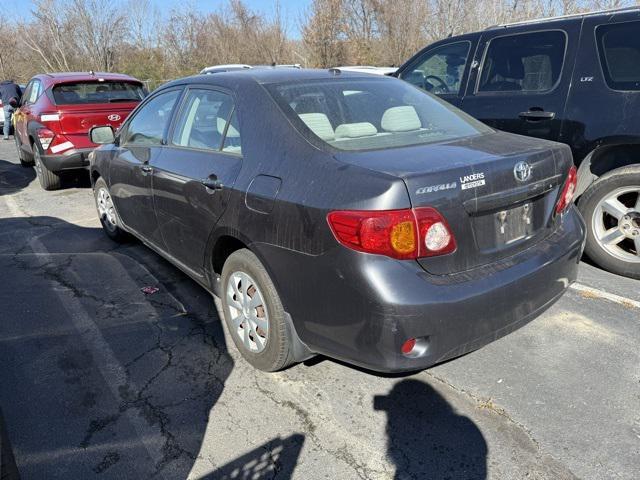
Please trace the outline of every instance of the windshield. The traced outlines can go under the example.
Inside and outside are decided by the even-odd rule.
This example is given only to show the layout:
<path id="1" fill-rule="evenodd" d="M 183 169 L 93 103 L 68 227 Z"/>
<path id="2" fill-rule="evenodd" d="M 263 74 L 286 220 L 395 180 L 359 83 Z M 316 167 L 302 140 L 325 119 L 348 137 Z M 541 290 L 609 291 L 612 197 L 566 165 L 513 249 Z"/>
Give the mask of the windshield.
<path id="1" fill-rule="evenodd" d="M 116 81 L 92 81 L 88 82 L 66 83 L 54 86 L 52 92 L 56 105 L 67 104 L 113 103 L 116 102 L 138 102 L 144 98 L 145 93 L 142 85 L 135 83 Z"/>
<path id="2" fill-rule="evenodd" d="M 267 87 L 273 97 L 300 132 L 312 140 L 319 140 L 341 150 L 361 150 L 380 149 L 432 143 L 492 132 L 488 127 L 441 100 L 404 82 L 387 78 L 377 79 L 367 79 L 357 78 L 275 84 Z"/>

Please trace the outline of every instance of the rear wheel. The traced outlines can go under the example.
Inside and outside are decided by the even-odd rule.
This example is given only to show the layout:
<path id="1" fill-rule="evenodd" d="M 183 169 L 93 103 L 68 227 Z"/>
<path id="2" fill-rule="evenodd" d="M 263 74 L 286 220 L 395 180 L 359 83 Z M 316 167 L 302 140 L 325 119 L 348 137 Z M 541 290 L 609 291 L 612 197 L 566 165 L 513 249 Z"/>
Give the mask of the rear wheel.
<path id="1" fill-rule="evenodd" d="M 280 370 L 293 363 L 293 337 L 285 318 L 284 309 L 274 285 L 263 265 L 249 249 L 240 249 L 229 256 L 223 267 L 222 276 L 222 300 L 225 323 L 236 346 L 244 358 L 257 369 L 270 372 Z"/>
<path id="2" fill-rule="evenodd" d="M 49 191 L 59 189 L 61 184 L 60 177 L 58 174 L 49 170 L 42 161 L 40 148 L 34 143 L 32 146 L 36 174 L 43 189 Z"/>
<path id="3" fill-rule="evenodd" d="M 601 177 L 584 193 L 579 202 L 579 206 L 587 224 L 586 254 L 596 263 L 603 268 L 617 274 L 640 279 L 640 166 L 630 166 L 614 170 Z"/>
<path id="4" fill-rule="evenodd" d="M 98 178 L 95 183 L 94 188 L 94 196 L 98 213 L 104 232 L 113 240 L 120 243 L 127 241 L 129 238 L 128 234 L 120 226 L 120 221 L 106 183 L 102 178 Z"/>

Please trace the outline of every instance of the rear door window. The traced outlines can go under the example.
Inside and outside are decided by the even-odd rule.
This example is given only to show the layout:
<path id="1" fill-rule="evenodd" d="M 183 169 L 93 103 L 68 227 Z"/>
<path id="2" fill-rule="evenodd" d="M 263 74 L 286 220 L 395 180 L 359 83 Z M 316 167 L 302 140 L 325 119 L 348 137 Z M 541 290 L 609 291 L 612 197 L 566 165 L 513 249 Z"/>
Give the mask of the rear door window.
<path id="1" fill-rule="evenodd" d="M 599 26 L 596 30 L 599 54 L 605 79 L 610 88 L 617 90 L 640 90 L 640 21 Z"/>
<path id="2" fill-rule="evenodd" d="M 221 149 L 223 137 L 233 109 L 233 100 L 231 96 L 220 91 L 205 89 L 190 89 L 187 94 L 173 133 L 172 144 L 179 146 L 217 151 Z"/>
<path id="3" fill-rule="evenodd" d="M 124 135 L 124 144 L 146 146 L 161 145 L 163 142 L 164 133 L 171 119 L 171 113 L 181 91 L 179 90 L 172 90 L 158 94 L 151 99 L 137 111 L 127 126 Z"/>
<path id="4" fill-rule="evenodd" d="M 539 93 L 551 91 L 559 81 L 562 69 L 566 45 L 566 34 L 561 31 L 544 31 L 498 37 L 490 41 L 483 63 L 477 92 L 508 92 Z"/>
<path id="5" fill-rule="evenodd" d="M 400 78 L 414 85 L 436 94 L 458 94 L 460 90 L 463 76 L 471 45 L 469 41 L 464 41 L 440 46 L 427 52 L 415 62 L 415 66 L 411 67 L 401 74 Z"/>
<path id="6" fill-rule="evenodd" d="M 74 104 L 109 103 L 122 102 L 136 102 L 141 101 L 144 97 L 144 89 L 142 85 L 136 83 L 117 81 L 93 81 L 89 82 L 64 83 L 54 86 L 52 90 L 54 100 L 57 105 Z"/>

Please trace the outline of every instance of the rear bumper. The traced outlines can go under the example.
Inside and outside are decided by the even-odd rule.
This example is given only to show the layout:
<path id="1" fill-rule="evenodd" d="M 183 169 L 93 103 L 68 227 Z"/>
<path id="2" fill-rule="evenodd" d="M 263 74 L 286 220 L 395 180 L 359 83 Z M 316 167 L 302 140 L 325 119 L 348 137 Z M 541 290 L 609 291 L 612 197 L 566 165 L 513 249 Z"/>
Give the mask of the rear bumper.
<path id="1" fill-rule="evenodd" d="M 577 276 L 578 265 L 584 246 L 585 226 L 576 208 L 572 208 L 565 216 L 561 227 L 551 236 L 526 250 L 494 264 L 462 273 L 443 276 L 430 275 L 414 261 L 398 261 L 379 256 L 362 254 L 339 248 L 318 257 L 300 256 L 286 261 L 287 254 L 273 262 L 274 251 L 263 253 L 275 280 L 286 278 L 286 282 L 276 282 L 285 306 L 291 315 L 300 339 L 313 351 L 376 371 L 391 372 L 420 370 L 479 348 L 509 333 L 534 319 L 558 300 Z M 423 349 L 420 355 L 411 358 L 401 354 L 401 346 L 408 338 L 420 338 Z"/>
<path id="2" fill-rule="evenodd" d="M 88 168 L 89 164 L 88 154 L 93 151 L 93 147 L 88 149 L 70 149 L 61 154 L 54 154 L 42 155 L 41 160 L 49 171 L 57 172 L 65 170 L 79 169 Z"/>

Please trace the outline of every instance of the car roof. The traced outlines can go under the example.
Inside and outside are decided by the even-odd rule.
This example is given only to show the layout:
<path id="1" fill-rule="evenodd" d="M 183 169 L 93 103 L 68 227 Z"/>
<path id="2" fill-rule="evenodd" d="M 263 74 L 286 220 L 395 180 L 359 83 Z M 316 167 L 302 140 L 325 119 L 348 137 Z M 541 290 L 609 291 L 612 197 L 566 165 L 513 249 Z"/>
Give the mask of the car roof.
<path id="1" fill-rule="evenodd" d="M 210 84 L 232 87 L 237 84 L 248 83 L 268 84 L 288 82 L 322 80 L 339 78 L 352 79 L 365 79 L 369 80 L 374 77 L 369 74 L 358 72 L 342 71 L 338 69 L 299 69 L 293 68 L 289 69 L 277 68 L 254 68 L 250 69 L 235 70 L 217 73 L 214 75 L 203 74 L 174 80 L 162 86 L 164 88 L 172 86 L 197 83 L 201 84 L 212 83 Z M 380 76 L 379 78 L 388 78 Z"/>
<path id="2" fill-rule="evenodd" d="M 585 17 L 605 15 L 609 15 L 617 13 L 632 12 L 636 11 L 640 13 L 640 7 L 636 6 L 626 7 L 614 9 L 592 11 L 558 16 L 534 19 L 508 23 L 496 25 L 486 28 L 485 31 L 489 31 L 497 29 L 501 29 L 510 27 L 532 25 L 549 22 L 564 20 L 574 20 L 578 21 Z"/>
<path id="3" fill-rule="evenodd" d="M 49 83 L 55 84 L 56 83 L 79 81 L 99 81 L 100 79 L 107 80 L 124 80 L 142 83 L 137 79 L 131 76 L 124 74 L 104 72 L 57 72 L 53 73 L 47 73 L 34 76 L 37 78 L 44 79 Z"/>

